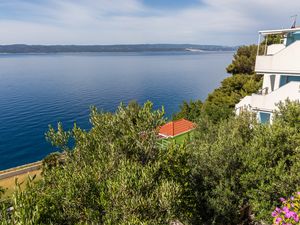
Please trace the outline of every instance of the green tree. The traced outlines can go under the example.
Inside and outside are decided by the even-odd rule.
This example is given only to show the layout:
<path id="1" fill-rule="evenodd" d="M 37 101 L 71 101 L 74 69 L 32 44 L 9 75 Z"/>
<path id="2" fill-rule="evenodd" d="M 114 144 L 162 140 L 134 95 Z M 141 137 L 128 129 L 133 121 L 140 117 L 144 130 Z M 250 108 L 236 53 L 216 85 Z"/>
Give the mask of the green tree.
<path id="1" fill-rule="evenodd" d="M 239 179 L 245 170 L 243 163 L 242 155 L 247 151 L 246 145 L 250 141 L 254 131 L 249 124 L 255 125 L 255 120 L 251 120 L 251 115 L 235 118 L 233 117 L 228 120 L 224 120 L 217 124 L 205 120 L 201 120 L 195 133 L 195 140 L 190 145 L 191 150 L 194 154 L 193 160 L 190 162 L 193 169 L 192 182 L 194 184 L 193 191 L 194 189 L 196 204 L 195 203 L 196 212 L 194 215 L 200 215 L 207 224 L 238 224 L 249 219 L 245 214 L 247 215 L 247 202 L 244 201 L 246 191 L 242 185 Z"/>
<path id="2" fill-rule="evenodd" d="M 194 101 L 190 100 L 190 102 L 183 101 L 183 102 L 180 106 L 180 111 L 177 113 L 173 115 L 173 120 L 184 118 L 191 121 L 195 121 L 194 122 L 198 119 L 201 114 L 203 103 L 199 100 Z"/>
<path id="3" fill-rule="evenodd" d="M 268 46 L 274 44 L 279 44 L 281 43 L 283 38 L 284 38 L 283 35 L 279 34 L 269 34 L 271 35 L 267 35 L 267 39 L 266 37 L 265 40 L 261 42 L 261 45 L 263 45 L 267 43 Z"/>
<path id="4" fill-rule="evenodd" d="M 273 124 L 257 124 L 255 115 L 247 114 L 221 121 L 218 125 L 206 120 L 200 120 L 194 136 L 195 140 L 188 146 L 194 155 L 189 162 L 193 170 L 190 183 L 194 184 L 193 188 L 196 202 L 195 208 L 198 213 L 193 214 L 200 215 L 202 219 L 208 223 L 223 224 L 248 224 L 252 221 L 263 223 L 272 223 L 271 213 L 275 206 L 279 203 L 278 199 L 283 196 L 289 196 L 296 190 L 300 189 L 300 179 L 298 175 L 300 168 L 300 104 L 296 102 L 288 102 L 279 105 L 279 111 L 275 113 Z"/>
<path id="5" fill-rule="evenodd" d="M 227 68 L 227 72 L 234 75 L 226 78 L 221 82 L 221 86 L 208 95 L 207 99 L 202 104 L 201 100 L 188 102 L 184 101 L 180 106 L 180 111 L 173 116 L 173 119 L 186 118 L 196 122 L 200 117 L 204 117 L 210 119 L 216 123 L 233 115 L 234 115 L 234 107 L 242 98 L 256 92 L 261 88 L 262 82 L 261 76 L 254 74 L 255 59 L 257 52 L 257 45 L 251 45 L 249 46 L 241 46 L 237 51 L 231 64 Z M 261 46 L 261 51 L 264 49 Z"/>
<path id="6" fill-rule="evenodd" d="M 173 115 L 173 119 L 185 118 L 195 122 L 201 117 L 205 117 L 211 120 L 215 123 L 219 122 L 221 120 L 226 119 L 234 115 L 234 108 L 237 103 L 244 97 L 251 94 L 256 92 L 260 89 L 261 85 L 261 76 L 255 75 L 251 75 L 238 74 L 226 78 L 221 82 L 221 86 L 210 93 L 204 103 L 199 100 L 188 103 L 185 100 L 180 106 L 180 111 L 176 114 Z"/>
<path id="7" fill-rule="evenodd" d="M 261 86 L 261 80 L 260 76 L 254 75 L 249 76 L 242 74 L 237 74 L 226 78 L 221 82 L 221 86 L 213 91 L 207 98 L 203 105 L 203 110 L 209 117 L 212 121 L 217 122 L 223 119 L 229 118 L 230 116 L 234 115 L 234 108 L 237 103 L 244 97 L 258 91 Z"/>
<path id="8" fill-rule="evenodd" d="M 42 164 L 42 171 L 43 169 L 42 173 L 45 173 L 46 170 L 51 169 L 58 166 L 63 164 L 62 155 L 62 154 L 58 152 L 53 152 L 55 153 L 51 153 L 43 159 Z"/>
<path id="9" fill-rule="evenodd" d="M 226 68 L 227 72 L 233 74 L 253 74 L 254 72 L 255 61 L 257 52 L 257 45 L 250 45 L 248 46 L 241 46 L 234 55 L 234 57 L 232 63 Z"/>
<path id="10" fill-rule="evenodd" d="M 171 145 L 162 150 L 157 144 L 157 132 L 156 128 L 165 122 L 163 117 L 164 111 L 152 111 L 152 103 L 148 102 L 141 107 L 121 105 L 114 114 L 99 112 L 93 107 L 90 120 L 92 124 L 91 131 L 84 131 L 76 126 L 69 132 L 64 131 L 60 124 L 57 130 L 51 127 L 46 138 L 56 146 L 60 146 L 65 149 L 65 145 L 70 137 L 76 141 L 73 150 L 65 150 L 65 163 L 59 167 L 54 167 L 50 170 L 45 170 L 42 180 L 23 191 L 19 191 L 14 194 L 12 205 L 14 209 L 10 217 L 11 222 L 15 224 L 167 224 L 176 219 L 184 220 L 187 215 L 182 207 L 184 179 L 188 170 L 185 169 L 185 149 L 181 146 Z"/>
<path id="11" fill-rule="evenodd" d="M 287 102 L 279 104 L 279 109 L 276 113 L 272 125 L 260 125 L 255 128 L 255 132 L 251 141 L 248 145 L 248 152 L 243 159 L 245 166 L 247 169 L 241 178 L 243 185 L 247 187 L 247 196 L 257 220 L 264 220 L 272 223 L 270 216 L 273 209 L 277 206 L 279 198 L 283 196 L 290 196 L 295 190 L 299 190 L 300 186 L 300 178 L 298 175 L 300 168 L 300 106 L 299 102 Z"/>

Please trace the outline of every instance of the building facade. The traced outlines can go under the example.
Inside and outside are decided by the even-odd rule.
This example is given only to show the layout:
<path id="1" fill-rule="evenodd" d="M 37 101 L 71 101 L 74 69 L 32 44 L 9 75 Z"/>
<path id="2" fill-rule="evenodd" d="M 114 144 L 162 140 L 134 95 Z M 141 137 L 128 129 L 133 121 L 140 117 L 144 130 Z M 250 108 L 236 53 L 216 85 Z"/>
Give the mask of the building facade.
<path id="1" fill-rule="evenodd" d="M 258 120 L 263 123 L 271 122 L 273 113 L 277 108 L 278 103 L 283 102 L 288 99 L 292 101 L 300 101 L 300 28 L 293 28 L 289 29 L 273 30 L 259 31 L 259 45 L 262 36 L 265 40 L 265 45 L 258 48 L 255 67 L 255 73 L 263 75 L 263 84 L 262 88 L 259 92 L 243 98 L 235 107 L 236 114 L 240 114 L 244 110 L 251 111 L 257 113 Z M 267 41 L 269 35 L 278 35 L 282 38 L 280 43 L 267 46 Z"/>

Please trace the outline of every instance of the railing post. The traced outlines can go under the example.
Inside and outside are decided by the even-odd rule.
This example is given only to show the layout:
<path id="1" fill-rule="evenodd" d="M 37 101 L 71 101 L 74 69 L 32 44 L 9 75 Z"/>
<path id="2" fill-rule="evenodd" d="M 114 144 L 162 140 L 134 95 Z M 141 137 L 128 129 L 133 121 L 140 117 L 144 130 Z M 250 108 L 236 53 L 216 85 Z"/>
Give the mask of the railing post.
<path id="1" fill-rule="evenodd" d="M 257 50 L 257 57 L 259 54 L 260 46 L 260 42 L 261 34 L 259 33 L 258 41 Z"/>
<path id="2" fill-rule="evenodd" d="M 264 55 L 266 55 L 267 51 L 267 47 L 268 35 L 266 35 L 265 44 Z"/>

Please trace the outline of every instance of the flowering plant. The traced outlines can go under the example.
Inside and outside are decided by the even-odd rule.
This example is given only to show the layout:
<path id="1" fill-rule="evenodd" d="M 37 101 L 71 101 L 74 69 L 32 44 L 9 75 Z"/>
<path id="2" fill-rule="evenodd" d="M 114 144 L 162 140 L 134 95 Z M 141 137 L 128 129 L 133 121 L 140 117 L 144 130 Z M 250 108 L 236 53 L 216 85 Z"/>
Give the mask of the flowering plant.
<path id="1" fill-rule="evenodd" d="M 273 218 L 274 216 L 274 220 L 273 224 L 276 225 L 292 225 L 299 224 L 300 216 L 300 192 L 297 192 L 295 196 L 291 196 L 289 199 L 279 198 L 282 203 L 282 207 L 280 208 L 276 207 L 276 208 L 272 213 Z"/>

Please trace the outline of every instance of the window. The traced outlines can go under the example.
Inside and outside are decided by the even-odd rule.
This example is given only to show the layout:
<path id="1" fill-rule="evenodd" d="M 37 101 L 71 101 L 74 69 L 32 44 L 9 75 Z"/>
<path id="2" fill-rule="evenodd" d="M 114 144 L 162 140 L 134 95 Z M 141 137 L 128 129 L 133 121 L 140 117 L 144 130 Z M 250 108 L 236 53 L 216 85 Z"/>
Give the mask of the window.
<path id="1" fill-rule="evenodd" d="M 275 75 L 270 75 L 271 91 L 274 91 L 275 81 Z"/>
<path id="2" fill-rule="evenodd" d="M 270 120 L 271 114 L 267 112 L 259 112 L 259 121 L 262 123 L 270 123 Z"/>
<path id="3" fill-rule="evenodd" d="M 280 87 L 292 81 L 300 81 L 300 76 L 286 76 L 282 75 L 280 78 Z"/>

